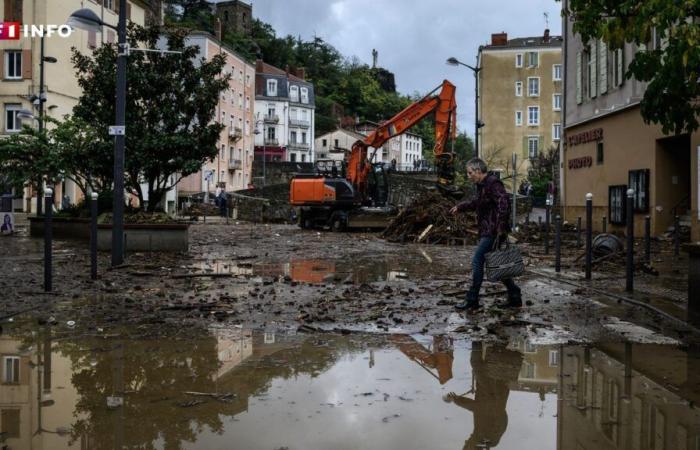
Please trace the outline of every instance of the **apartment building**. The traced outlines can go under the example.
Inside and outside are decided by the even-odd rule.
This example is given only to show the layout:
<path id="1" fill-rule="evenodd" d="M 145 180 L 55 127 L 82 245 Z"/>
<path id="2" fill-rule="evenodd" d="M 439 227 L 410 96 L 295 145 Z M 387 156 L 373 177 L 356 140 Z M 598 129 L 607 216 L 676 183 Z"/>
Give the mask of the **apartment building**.
<path id="1" fill-rule="evenodd" d="M 561 123 L 563 76 L 561 49 L 563 39 L 559 36 L 550 36 L 548 29 L 540 36 L 508 39 L 507 33 L 492 33 L 490 45 L 480 47 L 478 80 L 479 92 L 478 104 L 479 120 L 485 124 L 481 129 L 478 154 L 490 164 L 490 169 L 500 172 L 508 170 L 514 151 L 518 156 L 518 173 L 525 174 L 530 165 L 530 160 L 536 158 L 539 153 L 556 147 L 560 144 L 562 130 Z"/>
<path id="2" fill-rule="evenodd" d="M 313 83 L 305 81 L 305 72 L 303 68 L 292 71 L 279 69 L 258 59 L 256 65 L 256 84 L 255 107 L 256 113 L 255 128 L 256 132 L 255 143 L 255 159 L 270 161 L 315 162 L 314 136 L 315 124 L 315 99 Z"/>
<path id="3" fill-rule="evenodd" d="M 321 135 L 315 141 L 316 156 L 318 160 L 329 159 L 336 161 L 344 161 L 348 158 L 354 143 L 359 140 L 364 140 L 365 135 L 341 128 L 332 132 Z"/>
<path id="4" fill-rule="evenodd" d="M 229 88 L 221 94 L 216 110 L 215 120 L 224 126 L 220 134 L 217 146 L 219 150 L 217 155 L 212 161 L 205 163 L 199 171 L 186 177 L 177 184 L 178 198 L 184 198 L 195 193 L 207 191 L 211 193 L 217 192 L 217 188 L 228 192 L 246 189 L 251 182 L 254 134 L 254 89 L 255 67 L 225 45 L 216 37 L 204 32 L 194 32 L 187 38 L 187 44 L 198 46 L 200 51 L 198 57 L 208 61 L 222 53 L 226 59 L 223 73 L 230 75 Z"/>
<path id="5" fill-rule="evenodd" d="M 22 127 L 22 120 L 16 116 L 23 109 L 31 110 L 38 114 L 38 104 L 40 74 L 41 42 L 44 41 L 44 56 L 56 58 L 57 62 L 44 64 L 45 115 L 59 120 L 66 114 L 70 114 L 81 93 L 71 60 L 71 47 L 87 54 L 103 42 L 116 42 L 117 36 L 113 30 L 106 29 L 102 34 L 74 29 L 68 36 L 62 36 L 57 33 L 43 37 L 26 37 L 22 35 L 16 40 L 0 40 L 0 71 L 2 75 L 0 85 L 3 113 L 0 125 L 0 136 L 18 133 Z M 3 21 L 39 26 L 64 25 L 72 12 L 82 8 L 92 9 L 104 22 L 117 26 L 119 1 L 115 0 L 20 0 L 3 0 Z M 143 26 L 147 20 L 154 21 L 163 14 L 158 2 L 148 2 L 140 0 L 127 0 L 127 19 Z M 36 194 L 29 189 L 14 192 L 13 211 L 36 212 Z M 71 181 L 66 180 L 55 186 L 55 198 L 58 204 L 65 194 L 73 204 L 80 200 L 81 192 Z"/>
<path id="6" fill-rule="evenodd" d="M 627 189 L 634 189 L 634 213 L 635 235 L 643 235 L 646 215 L 651 217 L 652 235 L 664 232 L 673 224 L 675 215 L 681 216 L 681 223 L 690 226 L 693 241 L 700 239 L 700 208 L 698 164 L 700 149 L 700 133 L 673 135 L 664 135 L 660 126 L 644 123 L 640 111 L 640 103 L 646 89 L 646 83 L 624 78 L 628 65 L 638 51 L 664 45 L 660 40 L 654 39 L 643 47 L 627 44 L 621 49 L 611 51 L 603 39 L 583 43 L 579 35 L 573 33 L 571 20 L 564 20 L 565 102 L 565 140 L 560 154 L 562 171 L 561 188 L 565 220 L 575 221 L 578 216 L 585 217 L 585 194 L 593 193 L 593 231 L 601 231 L 604 216 L 613 231 L 622 231 L 626 222 L 625 201 Z"/>
<path id="7" fill-rule="evenodd" d="M 370 148 L 369 155 L 372 163 L 383 163 L 399 171 L 410 171 L 418 168 L 423 158 L 422 153 L 422 139 L 419 135 L 409 132 L 405 132 L 390 139 L 375 153 L 374 148 Z M 359 123 L 355 127 L 356 131 L 361 134 L 364 138 L 378 128 L 379 124 L 371 121 L 364 121 Z"/>

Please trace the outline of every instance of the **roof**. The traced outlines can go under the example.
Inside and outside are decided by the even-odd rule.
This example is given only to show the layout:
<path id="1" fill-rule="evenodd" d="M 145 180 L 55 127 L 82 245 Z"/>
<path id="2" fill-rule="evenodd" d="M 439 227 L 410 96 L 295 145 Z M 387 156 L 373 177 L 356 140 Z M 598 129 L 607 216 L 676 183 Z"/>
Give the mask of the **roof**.
<path id="1" fill-rule="evenodd" d="M 284 70 L 278 68 L 268 63 L 262 62 L 262 71 L 257 73 L 262 73 L 266 74 L 284 76 L 288 77 L 289 80 L 308 83 L 309 82 L 296 76 L 291 73 L 292 72 L 288 73 Z"/>
<path id="2" fill-rule="evenodd" d="M 251 63 L 249 62 L 242 56 L 226 44 L 221 41 L 215 36 L 208 32 L 199 30 L 192 30 L 188 35 L 188 37 L 203 37 L 210 40 L 223 49 L 230 53 L 234 55 L 250 67 L 256 67 Z M 204 51 L 201 48 L 200 51 Z"/>
<path id="3" fill-rule="evenodd" d="M 363 140 L 367 137 L 361 134 L 344 128 L 337 128 L 337 129 L 322 135 L 315 139 L 319 139 L 337 132 L 342 132 L 346 134 L 359 140 Z"/>
<path id="4" fill-rule="evenodd" d="M 481 46 L 482 50 L 510 50 L 520 48 L 531 48 L 535 47 L 544 48 L 560 48 L 563 44 L 563 40 L 562 36 L 549 36 L 549 40 L 545 43 L 544 38 L 541 34 L 540 36 L 509 39 L 505 45 L 489 45 Z"/>

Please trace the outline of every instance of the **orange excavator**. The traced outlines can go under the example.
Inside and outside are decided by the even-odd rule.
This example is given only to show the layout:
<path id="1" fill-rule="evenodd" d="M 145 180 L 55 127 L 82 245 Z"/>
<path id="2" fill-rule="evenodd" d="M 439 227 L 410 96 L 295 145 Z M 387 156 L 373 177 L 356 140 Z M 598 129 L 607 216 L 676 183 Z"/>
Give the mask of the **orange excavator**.
<path id="1" fill-rule="evenodd" d="M 364 139 L 354 142 L 347 164 L 329 160 L 317 160 L 315 174 L 298 174 L 292 180 L 290 186 L 290 204 L 299 208 L 299 224 L 302 228 L 329 227 L 335 231 L 341 231 L 349 227 L 378 227 L 385 226 L 392 209 L 387 205 L 390 188 L 383 163 L 371 163 L 376 153 L 388 140 L 405 132 L 431 113 L 435 114 L 435 145 L 434 150 L 438 189 L 449 192 L 454 190 L 454 153 L 446 150 L 447 141 L 456 137 L 456 113 L 455 86 L 445 79 L 442 84 L 423 98 L 413 103 L 390 119 L 382 123 Z M 369 148 L 375 149 L 368 160 Z"/>

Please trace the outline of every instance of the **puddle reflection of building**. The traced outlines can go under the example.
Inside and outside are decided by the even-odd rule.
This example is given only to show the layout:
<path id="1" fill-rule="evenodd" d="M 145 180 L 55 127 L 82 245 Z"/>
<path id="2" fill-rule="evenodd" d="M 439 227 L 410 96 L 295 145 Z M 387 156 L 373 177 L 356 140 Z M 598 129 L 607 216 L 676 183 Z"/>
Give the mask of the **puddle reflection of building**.
<path id="1" fill-rule="evenodd" d="M 556 393 L 559 381 L 560 359 L 560 351 L 559 346 L 547 345 L 536 345 L 524 337 L 510 340 L 508 347 L 522 353 L 523 357 L 523 361 L 521 369 L 516 382 L 511 386 L 511 390 L 534 392 L 538 392 L 543 402 L 545 393 Z"/>
<path id="2" fill-rule="evenodd" d="M 411 360 L 414 361 L 439 381 L 442 386 L 453 377 L 452 371 L 453 357 L 453 343 L 452 338 L 442 335 L 437 335 L 432 337 L 432 344 L 427 348 L 409 335 L 392 335 L 390 339 L 398 348 L 403 353 Z M 433 373 L 436 369 L 437 375 Z"/>
<path id="3" fill-rule="evenodd" d="M 562 358 L 561 395 L 564 400 L 559 402 L 558 421 L 558 450 L 681 450 L 700 449 L 700 410 L 695 406 L 700 399 L 698 353 L 688 355 L 678 348 L 646 345 L 617 344 L 595 348 L 567 347 Z"/>

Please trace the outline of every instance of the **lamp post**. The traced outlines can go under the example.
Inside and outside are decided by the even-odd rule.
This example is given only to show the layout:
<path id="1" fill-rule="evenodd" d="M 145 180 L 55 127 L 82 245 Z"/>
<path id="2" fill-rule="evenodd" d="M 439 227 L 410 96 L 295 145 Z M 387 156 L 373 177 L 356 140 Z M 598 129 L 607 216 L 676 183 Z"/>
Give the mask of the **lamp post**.
<path id="1" fill-rule="evenodd" d="M 118 35 L 118 46 L 116 92 L 116 110 L 115 127 L 110 129 L 110 134 L 115 136 L 114 161 L 114 176 L 112 240 L 112 249 L 111 262 L 113 267 L 123 264 L 124 248 L 123 222 L 124 218 L 124 162 L 125 140 L 125 114 L 126 92 L 126 60 L 128 53 L 128 46 L 126 40 L 126 0 L 119 0 L 119 18 L 117 28 L 104 22 L 90 9 L 81 9 L 74 12 L 69 18 L 67 24 L 72 27 L 95 32 L 101 32 L 104 26 L 114 29 Z"/>
<path id="2" fill-rule="evenodd" d="M 473 71 L 475 79 L 475 123 L 474 127 L 475 137 L 475 156 L 479 157 L 479 129 L 485 125 L 479 121 L 478 112 L 479 84 L 478 82 L 479 78 L 479 72 L 483 69 L 479 67 L 474 67 L 470 65 L 464 63 L 453 57 L 451 57 L 446 60 L 446 64 L 455 66 L 460 65 L 464 66 Z"/>
<path id="3" fill-rule="evenodd" d="M 261 123 L 265 123 L 263 119 L 257 119 L 255 123 L 255 127 L 254 134 L 258 135 L 262 133 L 263 144 L 263 188 L 266 184 L 266 144 L 265 140 L 264 125 L 263 128 L 263 133 L 258 127 Z"/>

